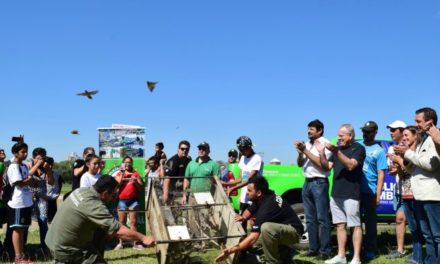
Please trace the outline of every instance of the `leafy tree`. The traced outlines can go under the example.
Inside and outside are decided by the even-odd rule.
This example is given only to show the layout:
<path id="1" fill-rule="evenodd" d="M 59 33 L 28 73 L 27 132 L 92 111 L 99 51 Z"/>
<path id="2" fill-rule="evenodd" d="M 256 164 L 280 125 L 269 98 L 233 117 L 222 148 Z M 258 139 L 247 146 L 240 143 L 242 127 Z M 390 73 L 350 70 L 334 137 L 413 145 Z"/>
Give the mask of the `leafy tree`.
<path id="1" fill-rule="evenodd" d="M 66 161 L 56 162 L 54 164 L 54 170 L 58 172 L 58 174 L 59 172 L 65 183 L 72 183 L 72 170 L 73 162 L 75 161 L 69 160 L 64 160 Z"/>

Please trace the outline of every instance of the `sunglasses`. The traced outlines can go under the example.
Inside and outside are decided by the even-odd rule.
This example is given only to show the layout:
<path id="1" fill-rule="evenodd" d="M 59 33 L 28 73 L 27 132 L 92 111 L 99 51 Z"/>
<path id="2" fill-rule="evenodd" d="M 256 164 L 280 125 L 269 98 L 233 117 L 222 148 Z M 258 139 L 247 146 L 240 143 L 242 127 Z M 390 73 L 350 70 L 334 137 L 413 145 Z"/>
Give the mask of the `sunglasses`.
<path id="1" fill-rule="evenodd" d="M 189 148 L 180 148 L 181 151 L 189 151 Z"/>
<path id="2" fill-rule="evenodd" d="M 390 132 L 394 133 L 397 129 L 398 128 L 390 128 Z"/>

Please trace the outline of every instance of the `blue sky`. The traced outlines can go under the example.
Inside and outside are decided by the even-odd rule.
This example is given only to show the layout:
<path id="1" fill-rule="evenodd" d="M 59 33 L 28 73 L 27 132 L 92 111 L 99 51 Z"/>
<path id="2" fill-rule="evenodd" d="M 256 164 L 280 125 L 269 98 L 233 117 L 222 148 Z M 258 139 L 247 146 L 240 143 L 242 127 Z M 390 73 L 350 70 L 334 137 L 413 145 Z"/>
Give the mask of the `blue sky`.
<path id="1" fill-rule="evenodd" d="M 296 139 L 307 139 L 307 122 L 319 117 L 325 124 L 325 136 L 334 138 L 341 123 L 353 123 L 360 137 L 360 128 L 365 121 L 374 119 L 379 125 L 379 137 L 390 138 L 385 126 L 397 118 L 412 124 L 416 108 L 427 106 L 440 110 L 440 1 L 182 1 L 0 1 L 0 78 L 2 114 L 2 127 L 0 131 L 0 146 L 6 149 L 10 158 L 11 136 L 23 133 L 31 149 L 41 145 L 58 160 L 63 160 L 71 152 L 81 153 L 84 146 L 98 146 L 97 127 L 107 127 L 114 123 L 134 124 L 146 127 L 146 154 L 152 154 L 154 143 L 163 140 L 168 157 L 174 154 L 181 139 L 188 139 L 193 145 L 190 154 L 196 156 L 196 145 L 202 141 L 210 142 L 212 159 L 225 161 L 227 150 L 234 147 L 237 136 L 248 135 L 253 139 L 256 151 L 263 153 L 266 162 L 275 157 L 286 163 L 295 163 L 297 154 L 291 143 Z M 85 89 L 100 91 L 93 101 L 75 95 Z M 154 93 L 148 92 L 145 86 L 147 80 L 159 81 Z M 81 134 L 77 136 L 68 133 L 77 128 Z"/>

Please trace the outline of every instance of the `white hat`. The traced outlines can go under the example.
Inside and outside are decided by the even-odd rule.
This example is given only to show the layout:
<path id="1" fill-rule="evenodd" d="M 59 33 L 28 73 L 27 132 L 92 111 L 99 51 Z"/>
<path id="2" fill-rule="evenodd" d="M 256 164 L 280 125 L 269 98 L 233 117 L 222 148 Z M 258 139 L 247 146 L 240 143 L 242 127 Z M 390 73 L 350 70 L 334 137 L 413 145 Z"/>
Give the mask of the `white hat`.
<path id="1" fill-rule="evenodd" d="M 390 128 L 405 128 L 407 127 L 406 123 L 403 123 L 405 122 L 399 120 L 395 120 L 395 121 L 388 125 L 387 126 L 388 130 Z"/>
<path id="2" fill-rule="evenodd" d="M 279 164 L 282 162 L 276 158 L 273 158 L 272 161 L 271 159 L 269 163 L 272 164 Z"/>

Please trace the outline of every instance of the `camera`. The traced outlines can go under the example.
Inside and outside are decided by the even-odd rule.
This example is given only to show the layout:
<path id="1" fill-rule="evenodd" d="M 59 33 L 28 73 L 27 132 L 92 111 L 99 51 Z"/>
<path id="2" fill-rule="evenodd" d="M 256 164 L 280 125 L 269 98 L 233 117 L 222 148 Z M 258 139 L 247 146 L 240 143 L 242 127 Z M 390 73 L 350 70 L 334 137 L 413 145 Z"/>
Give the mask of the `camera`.
<path id="1" fill-rule="evenodd" d="M 54 163 L 54 159 L 51 157 L 47 156 L 45 157 L 44 158 L 44 162 L 48 163 L 49 165 L 53 165 Z"/>
<path id="2" fill-rule="evenodd" d="M 17 136 L 19 137 L 13 136 L 11 140 L 11 141 L 16 142 L 22 142 L 23 140 L 23 136 Z"/>

